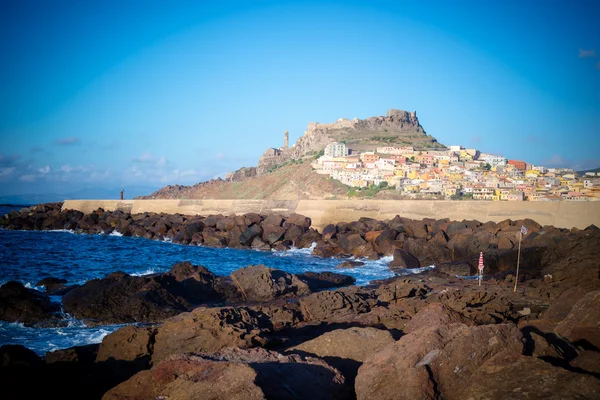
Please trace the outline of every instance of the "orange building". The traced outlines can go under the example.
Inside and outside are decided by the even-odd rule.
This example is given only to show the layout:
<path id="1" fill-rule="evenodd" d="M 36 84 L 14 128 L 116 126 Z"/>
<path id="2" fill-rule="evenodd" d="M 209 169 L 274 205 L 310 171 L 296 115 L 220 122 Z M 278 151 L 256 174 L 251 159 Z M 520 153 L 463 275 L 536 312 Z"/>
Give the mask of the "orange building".
<path id="1" fill-rule="evenodd" d="M 524 161 L 516 160 L 509 160 L 507 164 L 512 165 L 516 168 L 520 170 L 525 171 L 526 169 L 526 164 Z"/>

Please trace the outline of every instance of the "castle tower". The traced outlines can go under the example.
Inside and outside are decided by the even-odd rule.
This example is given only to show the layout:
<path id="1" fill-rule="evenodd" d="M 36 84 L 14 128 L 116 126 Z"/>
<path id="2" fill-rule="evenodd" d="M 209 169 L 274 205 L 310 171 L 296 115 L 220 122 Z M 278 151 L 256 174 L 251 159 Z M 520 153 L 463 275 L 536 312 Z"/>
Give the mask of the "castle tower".
<path id="1" fill-rule="evenodd" d="M 289 132 L 286 130 L 284 133 L 284 144 L 283 148 L 286 149 L 288 148 L 289 142 Z"/>

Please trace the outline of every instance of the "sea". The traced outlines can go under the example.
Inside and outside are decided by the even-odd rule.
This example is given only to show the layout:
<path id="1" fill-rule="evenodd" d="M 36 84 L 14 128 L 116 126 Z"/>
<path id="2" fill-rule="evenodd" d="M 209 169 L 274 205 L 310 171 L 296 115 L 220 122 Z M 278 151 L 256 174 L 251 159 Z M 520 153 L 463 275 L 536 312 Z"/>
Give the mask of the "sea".
<path id="1" fill-rule="evenodd" d="M 366 264 L 352 269 L 334 270 L 342 260 L 334 258 L 320 258 L 311 255 L 312 248 L 277 251 L 260 251 L 185 245 L 134 237 L 124 237 L 116 231 L 109 234 L 78 234 L 67 230 L 47 231 L 17 231 L 0 229 L 0 285 L 10 281 L 19 281 L 29 288 L 43 292 L 44 288 L 35 285 L 43 278 L 51 276 L 68 280 L 67 285 L 84 283 L 89 280 L 103 277 L 118 270 L 136 276 L 167 272 L 175 263 L 189 261 L 194 265 L 202 265 L 217 275 L 229 275 L 235 270 L 251 265 L 262 265 L 292 273 L 333 271 L 353 276 L 357 285 L 365 285 L 374 280 L 389 278 L 394 275 L 387 267 L 393 257 L 385 257 L 378 260 L 359 260 Z M 63 316 L 67 322 L 67 326 L 48 328 L 27 327 L 20 323 L 0 321 L 0 344 L 20 344 L 43 356 L 49 351 L 102 342 L 103 337 L 125 325 L 86 326 L 83 322 L 63 312 Z M 0 216 L 14 209 L 18 210 L 23 206 L 0 206 Z M 51 300 L 59 304 L 62 300 L 60 296 L 51 296 Z M 405 270 L 407 274 L 421 272 L 425 269 Z"/>

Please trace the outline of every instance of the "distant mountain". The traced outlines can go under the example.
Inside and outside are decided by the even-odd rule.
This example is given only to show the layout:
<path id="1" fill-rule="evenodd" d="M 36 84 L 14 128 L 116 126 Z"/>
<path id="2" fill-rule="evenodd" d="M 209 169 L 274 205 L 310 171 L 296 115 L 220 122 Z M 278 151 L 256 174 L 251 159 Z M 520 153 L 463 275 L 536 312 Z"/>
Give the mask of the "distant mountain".
<path id="1" fill-rule="evenodd" d="M 579 175 L 582 175 L 588 172 L 600 173 L 600 167 L 594 169 L 592 169 L 581 171 L 577 171 L 578 176 Z"/>
<path id="2" fill-rule="evenodd" d="M 100 187 L 92 187 L 69 192 L 49 193 L 29 193 L 13 195 L 4 195 L 0 196 L 0 203 L 5 204 L 27 204 L 32 205 L 44 203 L 61 202 L 65 200 L 76 199 L 109 199 L 119 200 L 121 187 L 104 188 Z M 158 187 L 136 185 L 134 186 L 125 187 L 125 199 L 131 199 L 137 196 L 154 191 Z"/>

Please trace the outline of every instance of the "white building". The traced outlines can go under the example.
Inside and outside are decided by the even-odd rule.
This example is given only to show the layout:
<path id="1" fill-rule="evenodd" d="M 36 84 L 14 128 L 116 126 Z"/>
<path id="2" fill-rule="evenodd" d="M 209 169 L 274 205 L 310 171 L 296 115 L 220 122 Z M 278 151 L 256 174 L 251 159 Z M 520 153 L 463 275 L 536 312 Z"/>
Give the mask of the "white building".
<path id="1" fill-rule="evenodd" d="M 348 155 L 348 150 L 345 144 L 346 143 L 336 142 L 332 142 L 326 146 L 324 150 L 324 154 L 327 156 L 336 157 L 344 157 Z"/>

